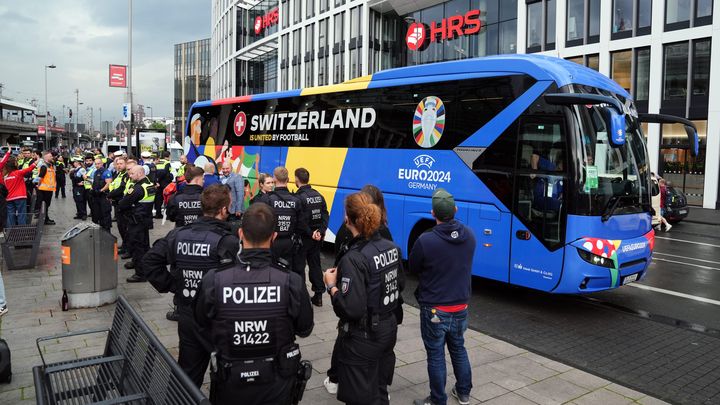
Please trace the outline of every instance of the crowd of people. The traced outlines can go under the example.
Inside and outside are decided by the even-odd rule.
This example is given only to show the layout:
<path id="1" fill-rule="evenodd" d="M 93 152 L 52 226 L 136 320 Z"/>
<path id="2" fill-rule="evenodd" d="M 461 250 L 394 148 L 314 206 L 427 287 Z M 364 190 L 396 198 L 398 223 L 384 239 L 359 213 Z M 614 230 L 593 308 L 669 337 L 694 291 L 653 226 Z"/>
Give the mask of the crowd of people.
<path id="1" fill-rule="evenodd" d="M 329 225 L 328 207 L 322 194 L 312 187 L 310 171 L 300 167 L 293 172 L 295 192 L 289 191 L 290 175 L 286 167 L 276 167 L 271 174 L 260 173 L 258 194 L 250 197 L 248 182 L 226 162 L 216 175 L 214 163 L 201 168 L 182 159 L 182 167 L 174 172 L 162 151 L 158 159 L 144 151 L 139 159 L 117 151 L 110 160 L 96 150 L 91 154 L 71 156 L 72 168 L 65 168 L 63 159 L 50 153 L 30 155 L 28 161 L 6 156 L 0 161 L 7 190 L 7 223 L 24 223 L 29 189 L 39 192 L 36 200 L 49 206 L 52 195 L 63 196 L 58 179 L 68 173 L 76 206 L 76 219 L 91 220 L 111 232 L 114 214 L 126 268 L 135 270 L 128 282 L 149 282 L 159 293 L 173 293 L 174 308 L 166 317 L 178 322 L 179 364 L 197 386 L 202 384 L 206 370 L 210 367 L 210 394 L 213 404 L 228 403 L 242 397 L 248 404 L 289 404 L 299 402 L 313 366 L 303 359 L 296 338 L 310 336 L 314 326 L 314 307 L 322 307 L 325 293 L 338 319 L 338 333 L 324 387 L 346 404 L 388 404 L 395 365 L 394 349 L 403 319 L 402 298 L 405 278 L 401 250 L 392 240 L 382 191 L 370 184 L 344 198 L 344 223 L 336 232 L 334 267 L 322 271 L 320 253 Z M 452 195 L 440 188 L 433 193 L 430 210 L 438 225 L 418 238 L 409 254 L 409 271 L 418 274 L 419 284 L 415 292 L 421 311 L 421 334 L 427 352 L 430 395 L 414 404 L 446 404 L 446 372 L 444 348 L 447 344 L 457 382 L 450 392 L 462 404 L 470 403 L 471 369 L 464 343 L 475 240 L 472 231 L 453 218 L 457 209 Z M 150 246 L 149 232 L 156 217 L 173 221 L 176 227 Z"/>

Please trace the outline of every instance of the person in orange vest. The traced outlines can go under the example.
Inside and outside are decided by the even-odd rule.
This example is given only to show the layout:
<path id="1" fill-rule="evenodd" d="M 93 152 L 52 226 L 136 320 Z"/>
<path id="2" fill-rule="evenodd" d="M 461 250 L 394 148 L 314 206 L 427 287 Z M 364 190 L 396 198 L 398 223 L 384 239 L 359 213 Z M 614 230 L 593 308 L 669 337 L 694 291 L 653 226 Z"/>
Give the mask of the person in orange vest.
<path id="1" fill-rule="evenodd" d="M 57 186 L 56 171 L 53 156 L 51 152 L 45 152 L 43 155 L 43 164 L 38 173 L 37 197 L 36 201 L 35 210 L 40 210 L 41 204 L 45 203 L 45 225 L 55 225 L 55 222 L 49 218 L 49 208 L 52 201 L 52 197 L 55 191 Z"/>

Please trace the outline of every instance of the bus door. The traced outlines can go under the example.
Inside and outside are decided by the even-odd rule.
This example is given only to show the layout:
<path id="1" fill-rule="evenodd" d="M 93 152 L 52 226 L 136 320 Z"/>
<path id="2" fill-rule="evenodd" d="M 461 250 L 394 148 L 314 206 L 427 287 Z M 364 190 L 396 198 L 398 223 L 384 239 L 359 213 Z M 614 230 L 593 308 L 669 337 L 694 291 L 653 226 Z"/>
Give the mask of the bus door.
<path id="1" fill-rule="evenodd" d="M 564 239 L 566 220 L 566 199 L 565 190 L 567 186 L 567 144 L 562 116 L 552 115 L 522 117 L 519 123 L 518 146 L 515 179 L 512 226 L 510 237 L 510 248 L 509 279 L 510 283 L 547 291 L 552 290 L 558 283 L 562 274 L 564 255 Z"/>

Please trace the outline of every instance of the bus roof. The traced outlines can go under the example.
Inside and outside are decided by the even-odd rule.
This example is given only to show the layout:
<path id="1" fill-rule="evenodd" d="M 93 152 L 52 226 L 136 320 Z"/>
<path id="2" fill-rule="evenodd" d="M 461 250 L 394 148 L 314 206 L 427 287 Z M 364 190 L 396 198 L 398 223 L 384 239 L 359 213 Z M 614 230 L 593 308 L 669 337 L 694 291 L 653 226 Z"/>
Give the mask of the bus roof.
<path id="1" fill-rule="evenodd" d="M 321 94 L 344 91 L 359 90 L 387 85 L 398 85 L 465 78 L 480 75 L 485 76 L 515 74 L 526 74 L 540 81 L 553 81 L 560 87 L 570 84 L 586 85 L 609 91 L 631 99 L 630 94 L 618 84 L 599 72 L 570 61 L 555 57 L 540 55 L 510 54 L 418 65 L 391 69 L 378 72 L 374 74 L 353 79 L 340 84 L 244 96 L 231 98 L 197 102 L 192 107 L 204 107 L 212 105 L 221 105 L 316 94 Z"/>

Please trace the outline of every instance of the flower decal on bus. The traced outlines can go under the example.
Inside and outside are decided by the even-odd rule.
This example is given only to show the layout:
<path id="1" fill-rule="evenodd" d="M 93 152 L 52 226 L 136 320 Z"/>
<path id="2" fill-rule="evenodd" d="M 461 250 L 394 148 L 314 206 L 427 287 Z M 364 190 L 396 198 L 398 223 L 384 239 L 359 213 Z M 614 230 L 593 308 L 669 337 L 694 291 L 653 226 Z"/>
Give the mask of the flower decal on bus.
<path id="1" fill-rule="evenodd" d="M 423 99 L 417 106 L 413 119 L 413 135 L 417 144 L 423 148 L 429 148 L 433 147 L 439 142 L 445 127 L 445 109 L 441 98 L 430 96 Z"/>

